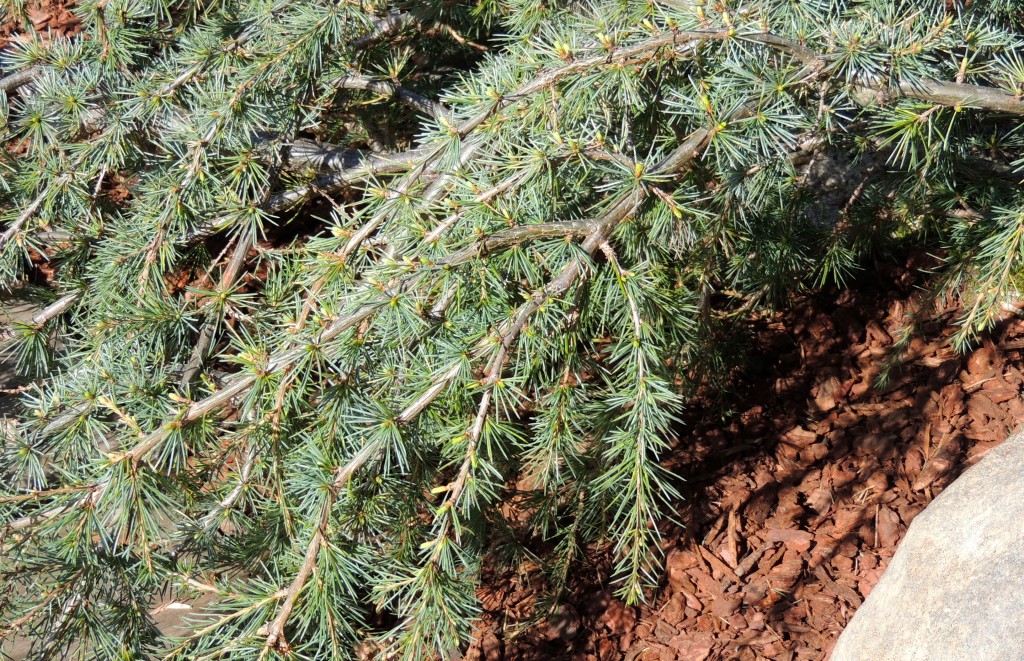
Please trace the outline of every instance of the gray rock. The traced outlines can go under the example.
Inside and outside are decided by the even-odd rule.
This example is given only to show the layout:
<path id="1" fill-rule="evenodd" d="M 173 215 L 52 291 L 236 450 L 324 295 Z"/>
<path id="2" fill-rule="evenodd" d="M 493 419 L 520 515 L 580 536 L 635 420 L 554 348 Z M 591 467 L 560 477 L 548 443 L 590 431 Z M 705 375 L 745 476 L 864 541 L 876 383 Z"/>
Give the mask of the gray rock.
<path id="1" fill-rule="evenodd" d="M 1004 661 L 1024 659 L 1024 520 L 1024 434 L 1016 434 L 992 451 L 939 495 L 913 522 L 882 577 L 840 637 L 831 657 L 832 661 Z"/>
<path id="2" fill-rule="evenodd" d="M 815 152 L 802 173 L 804 189 L 812 192 L 813 201 L 806 209 L 809 220 L 818 228 L 832 230 L 843 219 L 844 209 L 851 200 L 859 196 L 865 185 L 885 164 L 887 155 L 872 153 L 859 155 L 855 158 L 844 149 L 834 148 L 824 148 Z"/>

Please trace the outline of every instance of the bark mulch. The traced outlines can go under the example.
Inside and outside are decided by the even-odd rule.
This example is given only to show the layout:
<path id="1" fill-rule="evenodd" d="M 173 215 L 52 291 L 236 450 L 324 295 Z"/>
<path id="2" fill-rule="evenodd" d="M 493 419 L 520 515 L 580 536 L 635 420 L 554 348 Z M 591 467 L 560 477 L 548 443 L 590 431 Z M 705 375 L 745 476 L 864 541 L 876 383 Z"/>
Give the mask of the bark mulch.
<path id="1" fill-rule="evenodd" d="M 38 34 L 43 40 L 74 36 L 81 30 L 81 22 L 73 12 L 75 4 L 74 0 L 35 0 L 30 2 L 26 10 L 27 18 Z M 8 16 L 8 21 L 0 23 L 0 49 L 4 48 L 14 41 L 20 38 L 27 38 L 20 25 L 14 21 L 12 16 Z"/>
<path id="2" fill-rule="evenodd" d="M 750 361 L 738 377 L 737 392 L 745 404 L 723 420 L 720 409 L 707 402 L 691 402 L 679 449 L 668 465 L 686 480 L 676 516 L 682 525 L 665 529 L 666 570 L 647 607 L 628 608 L 614 598 L 607 576 L 608 559 L 594 550 L 591 568 L 581 568 L 571 593 L 551 615 L 539 618 L 542 583 L 537 573 L 485 576 L 483 623 L 467 659 L 698 661 L 713 659 L 770 660 L 825 659 L 846 623 L 876 583 L 914 517 L 964 469 L 1002 441 L 1024 421 L 1024 321 L 1011 315 L 970 354 L 956 355 L 949 343 L 958 311 L 954 308 L 935 312 L 883 389 L 873 385 L 919 292 L 917 270 L 925 259 L 919 254 L 900 265 L 880 265 L 856 290 L 811 296 L 755 325 Z"/>

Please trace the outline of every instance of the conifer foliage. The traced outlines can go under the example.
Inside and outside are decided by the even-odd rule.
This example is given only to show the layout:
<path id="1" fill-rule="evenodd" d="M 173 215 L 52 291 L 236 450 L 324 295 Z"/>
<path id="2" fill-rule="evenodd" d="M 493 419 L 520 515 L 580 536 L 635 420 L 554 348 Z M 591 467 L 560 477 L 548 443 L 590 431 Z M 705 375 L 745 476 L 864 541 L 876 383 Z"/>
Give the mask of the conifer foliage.
<path id="1" fill-rule="evenodd" d="M 610 548 L 619 597 L 639 603 L 659 581 L 659 526 L 672 512 L 678 481 L 660 462 L 685 435 L 676 422 L 688 392 L 718 382 L 727 361 L 719 339 L 733 321 L 804 287 L 848 277 L 868 255 L 910 242 L 932 246 L 943 259 L 934 295 L 961 299 L 960 346 L 991 324 L 1024 268 L 1024 201 L 1019 192 L 1024 106 L 1024 17 L 1015 0 L 750 0 L 479 1 L 400 4 L 373 0 L 79 0 L 82 34 L 65 40 L 33 32 L 22 0 L 12 0 L 7 19 L 22 27 L 0 57 L 0 281 L 6 293 L 43 301 L 35 319 L 3 329 L 3 339 L 32 381 L 0 455 L 0 644 L 28 639 L 34 658 L 300 659 L 348 658 L 369 638 L 409 660 L 452 656 L 470 640 L 482 566 L 538 562 L 555 599 L 585 552 Z M 154 604 L 201 597 L 186 634 L 173 637 L 152 625 Z"/>

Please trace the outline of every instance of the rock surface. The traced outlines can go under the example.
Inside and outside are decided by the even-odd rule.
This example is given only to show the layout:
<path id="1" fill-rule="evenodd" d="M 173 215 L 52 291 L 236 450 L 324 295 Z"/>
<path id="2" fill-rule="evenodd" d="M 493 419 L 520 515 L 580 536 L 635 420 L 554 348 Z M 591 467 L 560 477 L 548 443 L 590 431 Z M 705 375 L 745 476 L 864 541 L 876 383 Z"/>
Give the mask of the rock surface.
<path id="1" fill-rule="evenodd" d="M 842 634 L 831 656 L 832 661 L 933 661 L 969 659 L 973 661 L 1024 659 L 1024 629 L 1020 628 L 1024 608 L 1024 433 L 1010 437 L 948 487 L 915 519 L 884 574 Z"/>

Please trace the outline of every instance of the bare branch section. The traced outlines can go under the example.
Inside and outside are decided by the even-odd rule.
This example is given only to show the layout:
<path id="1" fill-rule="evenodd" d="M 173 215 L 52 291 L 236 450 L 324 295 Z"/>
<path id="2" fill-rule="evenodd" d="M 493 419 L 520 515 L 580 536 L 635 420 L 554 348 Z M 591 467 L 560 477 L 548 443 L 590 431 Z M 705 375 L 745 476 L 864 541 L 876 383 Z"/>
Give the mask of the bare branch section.
<path id="1" fill-rule="evenodd" d="M 17 71 L 0 78 L 0 91 L 5 92 L 10 92 L 35 80 L 42 72 L 42 67 L 35 66 L 24 70 Z"/>
<path id="2" fill-rule="evenodd" d="M 45 200 L 48 192 L 44 190 L 38 194 L 36 198 L 25 209 L 16 220 L 12 222 L 0 237 L 0 250 L 1 252 L 14 237 L 31 216 L 35 213 Z"/>
<path id="3" fill-rule="evenodd" d="M 373 30 L 366 35 L 355 40 L 352 44 L 352 48 L 356 50 L 363 50 L 396 35 L 407 27 L 421 20 L 423 15 L 423 11 L 413 10 L 411 11 L 396 11 L 390 12 L 385 16 L 373 22 Z"/>
<path id="4" fill-rule="evenodd" d="M 449 118 L 452 111 L 442 103 L 431 100 L 401 86 L 388 81 L 352 75 L 339 78 L 331 82 L 330 86 L 340 89 L 361 90 L 368 91 L 385 97 L 394 98 L 408 106 L 436 119 Z"/>
<path id="5" fill-rule="evenodd" d="M 477 242 L 439 260 L 438 265 L 457 265 L 477 257 L 483 257 L 490 253 L 510 248 L 528 241 L 549 238 L 561 238 L 586 234 L 598 228 L 594 221 L 580 220 L 536 224 L 517 227 L 499 231 L 482 238 Z"/>
<path id="6" fill-rule="evenodd" d="M 920 100 L 951 107 L 967 107 L 1019 115 L 1024 114 L 1024 98 L 1009 93 L 1001 89 L 970 84 L 945 82 L 928 79 L 892 84 L 879 77 L 860 78 L 851 82 L 856 86 L 866 87 L 879 93 L 881 101 L 892 100 L 902 97 Z M 798 43 L 769 32 L 753 32 L 734 35 L 739 39 L 762 44 L 792 54 L 804 65 L 827 76 L 830 61 L 827 54 L 816 52 Z"/>
<path id="7" fill-rule="evenodd" d="M 294 164 L 305 164 L 318 169 L 336 170 L 331 173 L 318 176 L 310 184 L 278 193 L 269 197 L 263 208 L 270 213 L 280 212 L 303 202 L 319 193 L 333 193 L 345 187 L 378 175 L 401 173 L 413 167 L 418 159 L 425 153 L 421 150 L 411 150 L 394 154 L 380 154 L 336 147 L 332 145 L 299 139 L 291 145 L 290 161 Z M 236 219 L 233 215 L 225 215 L 193 228 L 179 239 L 184 245 L 193 245 L 233 225 Z"/>
<path id="8" fill-rule="evenodd" d="M 37 329 L 41 329 L 44 325 L 69 309 L 79 297 L 79 292 L 73 292 L 65 295 L 42 310 L 33 316 L 29 322 L 33 326 Z M 11 339 L 17 335 L 16 331 L 10 328 L 0 330 L 0 343 Z"/>
<path id="9" fill-rule="evenodd" d="M 899 95 L 951 107 L 968 107 L 1020 115 L 1024 114 L 1024 99 L 999 89 L 963 83 L 951 83 L 929 80 L 922 80 L 917 82 L 904 82 L 899 84 Z M 874 82 L 870 86 L 887 94 L 887 90 L 882 82 Z"/>

